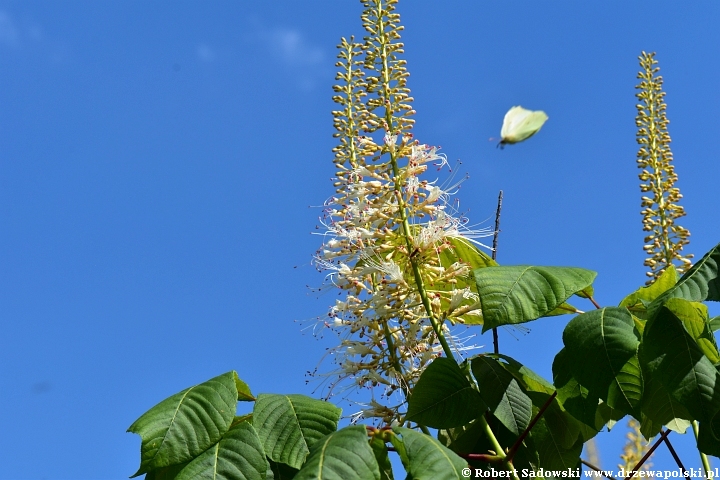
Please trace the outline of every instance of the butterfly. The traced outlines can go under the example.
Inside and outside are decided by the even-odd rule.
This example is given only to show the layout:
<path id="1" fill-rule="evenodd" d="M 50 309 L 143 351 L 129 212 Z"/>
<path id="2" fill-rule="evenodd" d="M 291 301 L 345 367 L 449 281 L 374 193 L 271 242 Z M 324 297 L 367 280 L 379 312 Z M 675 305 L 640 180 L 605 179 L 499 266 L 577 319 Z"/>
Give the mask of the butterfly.
<path id="1" fill-rule="evenodd" d="M 514 144 L 523 141 L 527 139 L 539 131 L 548 118 L 544 111 L 533 111 L 525 109 L 520 106 L 514 106 L 505 115 L 501 131 L 501 140 L 498 145 L 502 148 L 507 144 Z"/>

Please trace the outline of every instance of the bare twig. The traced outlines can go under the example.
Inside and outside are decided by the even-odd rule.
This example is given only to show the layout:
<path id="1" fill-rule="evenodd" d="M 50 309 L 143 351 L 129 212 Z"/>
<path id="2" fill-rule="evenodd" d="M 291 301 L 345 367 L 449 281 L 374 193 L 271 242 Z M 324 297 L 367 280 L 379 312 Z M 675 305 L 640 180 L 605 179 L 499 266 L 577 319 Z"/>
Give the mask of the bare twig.
<path id="1" fill-rule="evenodd" d="M 498 203 L 496 211 L 495 224 L 495 228 L 493 240 L 492 253 L 492 259 L 496 261 L 496 257 L 498 240 L 500 221 L 501 207 L 502 209 L 503 192 L 504 191 L 500 190 L 498 198 Z"/>
<path id="2" fill-rule="evenodd" d="M 666 437 L 664 437 L 664 441 L 670 452 L 672 456 L 683 473 L 683 475 L 685 474 L 686 470 L 675 450 L 669 440 L 666 435 Z"/>
<path id="3" fill-rule="evenodd" d="M 509 450 L 507 454 L 507 461 L 511 461 L 522 443 L 531 430 L 542 416 L 553 401 L 557 395 L 557 391 L 555 391 L 540 409 L 533 419 L 528 425 L 524 431 Z"/>
<path id="4" fill-rule="evenodd" d="M 498 198 L 498 203 L 496 211 L 495 223 L 495 227 L 493 239 L 492 254 L 492 259 L 496 261 L 497 253 L 498 241 L 500 222 L 501 207 L 502 207 L 503 192 L 504 191 L 500 190 Z M 492 329 L 493 335 L 493 339 L 494 353 L 499 355 L 499 339 L 498 334 L 497 327 Z"/>

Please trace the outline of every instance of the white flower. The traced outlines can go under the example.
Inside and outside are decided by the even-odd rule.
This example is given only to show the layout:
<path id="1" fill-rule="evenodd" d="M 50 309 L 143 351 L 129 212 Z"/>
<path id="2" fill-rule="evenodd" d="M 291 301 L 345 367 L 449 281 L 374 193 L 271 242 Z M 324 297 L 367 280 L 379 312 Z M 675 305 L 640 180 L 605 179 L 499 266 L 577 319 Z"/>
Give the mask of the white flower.
<path id="1" fill-rule="evenodd" d="M 372 255 L 372 251 L 366 251 L 361 252 L 361 257 L 366 267 L 361 273 L 362 274 L 378 272 L 388 277 L 395 283 L 404 283 L 403 273 L 399 265 L 397 265 L 393 260 L 386 261 L 376 260 Z"/>
<path id="2" fill-rule="evenodd" d="M 440 169 L 445 165 L 448 165 L 447 159 L 446 155 L 437 153 L 438 149 L 437 147 L 431 147 L 421 144 L 416 144 L 412 146 L 410 161 L 419 164 L 423 164 L 438 160 L 441 162 L 433 164 Z"/>
<path id="3" fill-rule="evenodd" d="M 342 288 L 342 286 L 347 285 L 352 275 L 352 269 L 346 264 L 342 262 L 334 263 L 326 260 L 317 255 L 313 256 L 313 262 L 320 271 L 327 270 L 332 271 L 325 277 L 330 279 L 335 286 Z"/>
<path id="4" fill-rule="evenodd" d="M 376 145 L 374 141 L 371 137 L 367 136 L 359 136 L 358 138 L 358 142 L 360 146 L 374 146 Z"/>
<path id="5" fill-rule="evenodd" d="M 324 243 L 312 261 L 318 269 L 326 272 L 326 285 L 337 287 L 343 294 L 316 325 L 333 329 L 340 341 L 325 354 L 336 366 L 334 371 L 320 376 L 330 379 L 328 395 L 351 389 L 380 387 L 385 395 L 406 395 L 415 384 L 427 363 L 444 352 L 427 315 L 436 315 L 448 304 L 461 316 L 473 298 L 468 288 L 450 292 L 447 288 L 429 293 L 433 312 L 426 311 L 411 268 L 418 268 L 427 286 L 436 281 L 450 286 L 456 279 L 469 273 L 469 265 L 460 262 L 443 266 L 438 252 L 452 246 L 447 237 L 470 238 L 481 235 L 466 228 L 466 219 L 448 201 L 461 183 L 437 185 L 420 177 L 432 162 L 439 168 L 447 164 L 447 157 L 438 153 L 438 149 L 414 142 L 407 133 L 400 139 L 397 135 L 385 134 L 383 149 L 369 137 L 358 137 L 358 155 L 336 164 L 340 171 L 334 183 L 337 192 L 325 203 L 321 223 Z M 402 415 L 403 402 L 392 407 L 374 403 L 361 415 L 381 418 L 388 423 Z M 447 321 L 440 327 L 457 354 L 468 347 L 451 336 Z M 388 149 L 402 155 L 395 164 L 383 159 L 382 153 Z M 413 256 L 419 254 L 418 261 L 413 265 Z M 380 155 L 371 160 L 364 155 Z"/>
<path id="6" fill-rule="evenodd" d="M 447 198 L 447 194 L 439 187 L 432 185 L 426 188 L 428 195 L 425 202 L 431 203 L 435 203 L 439 199 L 444 197 Z"/>
<path id="7" fill-rule="evenodd" d="M 348 340 L 347 344 L 346 353 L 349 355 L 355 355 L 366 356 L 372 354 L 374 350 L 359 342 L 349 342 Z"/>
<path id="8" fill-rule="evenodd" d="M 446 237 L 450 237 L 461 236 L 458 231 L 459 220 L 449 215 L 442 210 L 438 210 L 436 219 L 426 223 L 414 240 L 415 240 L 415 247 L 421 249 L 425 249 L 434 245 Z"/>
<path id="9" fill-rule="evenodd" d="M 469 299 L 476 300 L 478 299 L 478 295 L 472 292 L 468 286 L 462 289 L 456 289 L 452 291 L 449 308 L 449 312 L 454 310 L 461 305 L 464 301 Z"/>
<path id="10" fill-rule="evenodd" d="M 406 191 L 411 194 L 415 194 L 417 191 L 420 185 L 420 183 L 419 179 L 415 176 L 411 176 L 407 179 L 406 184 Z"/>

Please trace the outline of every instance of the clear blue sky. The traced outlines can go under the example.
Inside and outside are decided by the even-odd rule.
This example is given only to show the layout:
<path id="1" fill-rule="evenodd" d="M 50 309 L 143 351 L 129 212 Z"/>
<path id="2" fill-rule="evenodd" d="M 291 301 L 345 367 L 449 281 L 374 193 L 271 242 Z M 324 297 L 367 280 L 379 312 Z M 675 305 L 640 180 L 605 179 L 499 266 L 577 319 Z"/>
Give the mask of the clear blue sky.
<path id="1" fill-rule="evenodd" d="M 321 238 L 312 235 L 322 203 L 333 191 L 331 103 L 335 49 L 340 36 L 361 35 L 359 1 L 190 2 L 0 1 L 0 419 L 0 479 L 121 479 L 136 472 L 141 438 L 124 432 L 142 412 L 179 390 L 234 368 L 255 392 L 310 393 L 303 374 L 316 365 L 324 349 L 295 322 L 324 314 L 334 295 L 316 297 L 307 290 L 323 280 L 308 263 Z M 499 259 L 504 264 L 572 265 L 598 270 L 597 299 L 611 306 L 645 281 L 634 125 L 637 57 L 642 50 L 657 51 L 665 81 L 673 151 L 687 217 L 680 223 L 693 233 L 689 250 L 700 255 L 720 241 L 717 203 L 720 17 L 718 2 L 493 2 L 406 0 L 400 4 L 419 141 L 438 146 L 470 176 L 457 196 L 474 224 L 492 218 L 498 190 L 505 191 Z M 567 316 L 531 324 L 532 332 L 517 339 L 501 330 L 501 349 L 548 377 Z M 551 118 L 536 137 L 501 151 L 488 138 L 498 135 L 505 110 L 517 104 L 546 111 Z M 624 433 L 618 428 L 599 444 L 605 469 L 616 465 Z M 699 464 L 689 436 L 671 435 L 688 466 Z M 663 449 L 655 465 L 671 467 Z"/>

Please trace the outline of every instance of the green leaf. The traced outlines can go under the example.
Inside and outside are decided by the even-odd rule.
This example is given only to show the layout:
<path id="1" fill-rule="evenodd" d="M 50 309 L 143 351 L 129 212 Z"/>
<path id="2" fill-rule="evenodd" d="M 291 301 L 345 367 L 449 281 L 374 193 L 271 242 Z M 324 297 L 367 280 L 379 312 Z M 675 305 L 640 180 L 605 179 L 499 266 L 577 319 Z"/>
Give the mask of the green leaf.
<path id="1" fill-rule="evenodd" d="M 588 270 L 571 267 L 498 266 L 478 269 L 474 271 L 476 283 L 480 297 L 484 319 L 483 331 L 505 324 L 517 324 L 531 321 L 546 315 L 561 305 L 573 294 L 591 285 L 597 273 Z"/>
<path id="2" fill-rule="evenodd" d="M 641 337 L 642 337 L 646 323 L 646 320 L 640 318 L 636 316 L 631 313 L 635 326 L 636 331 L 637 329 L 637 334 Z"/>
<path id="3" fill-rule="evenodd" d="M 184 467 L 190 462 L 161 468 L 159 469 L 153 470 L 145 475 L 144 480 L 175 480 Z"/>
<path id="4" fill-rule="evenodd" d="M 157 469 L 190 461 L 218 441 L 229 428 L 235 414 L 237 403 L 236 372 L 232 371 L 182 391 L 164 400 L 145 413 L 129 427 L 128 431 L 140 435 L 142 439 L 141 452 L 141 464 L 135 476 Z"/>
<path id="5" fill-rule="evenodd" d="M 675 286 L 654 300 L 648 309 L 651 313 L 655 312 L 670 298 L 682 298 L 689 301 L 700 302 L 707 300 L 720 301 L 720 244 L 718 244 L 680 278 Z"/>
<path id="6" fill-rule="evenodd" d="M 238 401 L 254 401 L 255 397 L 252 394 L 248 385 L 237 376 L 237 373 L 235 376 L 235 381 L 238 394 Z"/>
<path id="7" fill-rule="evenodd" d="M 636 411 L 641 399 L 643 386 L 642 375 L 637 356 L 637 350 L 640 343 L 634 332 L 634 320 L 626 308 L 608 307 L 579 315 L 570 321 L 563 332 L 563 339 L 573 377 L 583 386 L 588 389 L 590 397 L 598 396 L 607 402 L 609 407 L 640 416 Z"/>
<path id="8" fill-rule="evenodd" d="M 393 432 L 400 437 L 392 438 L 392 443 L 397 448 L 399 443 L 403 446 L 404 454 L 400 457 L 410 477 L 414 480 L 456 480 L 462 477 L 462 469 L 467 467 L 467 462 L 443 445 L 437 440 L 428 435 L 423 434 L 410 429 L 399 427 L 393 427 Z"/>
<path id="9" fill-rule="evenodd" d="M 521 472 L 524 469 L 536 471 L 540 468 L 540 458 L 538 453 L 538 449 L 531 432 L 529 433 L 520 445 L 513 458 L 513 466 Z M 514 445 L 516 439 L 499 439 L 502 444 Z M 498 470 L 497 466 L 493 465 L 491 468 Z M 527 476 L 520 474 L 519 476 L 521 479 Z M 537 479 L 540 480 L 542 476 L 537 477 Z"/>
<path id="10" fill-rule="evenodd" d="M 487 356 L 478 356 L 471 359 L 472 371 L 478 384 L 480 395 L 495 417 L 509 430 L 516 435 L 521 434 L 530 422 L 532 411 L 532 401 L 522 390 L 514 376 L 503 368 L 498 361 Z"/>
<path id="11" fill-rule="evenodd" d="M 436 282 L 431 286 L 432 290 L 447 291 L 460 290 L 470 286 L 474 292 L 475 288 L 474 276 L 471 272 L 475 269 L 499 265 L 494 260 L 465 238 L 457 237 L 449 237 L 445 240 L 453 247 L 443 249 L 439 254 L 441 266 L 447 269 L 457 263 L 463 264 L 470 267 L 470 273 L 464 276 L 456 277 L 454 282 Z M 466 325 L 483 325 L 483 318 L 480 310 L 476 309 L 469 313 L 457 317 Z M 474 300 L 468 299 L 459 304 L 456 311 L 464 306 L 475 304 Z M 445 311 L 451 304 L 443 297 L 441 301 L 441 310 Z"/>
<path id="12" fill-rule="evenodd" d="M 640 358 L 644 369 L 657 379 L 675 400 L 685 407 L 692 417 L 702 422 L 711 420 L 720 409 L 720 374 L 715 367 L 685 328 L 682 321 L 668 308 L 662 307 L 652 319 L 648 321 L 644 332 Z"/>
<path id="13" fill-rule="evenodd" d="M 393 432 L 393 434 L 388 436 L 391 443 L 395 449 L 403 465 L 406 469 L 410 462 L 405 446 L 401 438 Z M 412 478 L 409 474 L 407 478 Z"/>
<path id="14" fill-rule="evenodd" d="M 232 422 L 230 427 L 231 429 L 235 426 L 245 421 L 249 421 L 252 422 L 252 414 L 244 414 L 246 415 L 239 416 L 235 416 Z"/>
<path id="15" fill-rule="evenodd" d="M 645 438 L 651 438 L 658 434 L 664 426 L 679 433 L 684 433 L 690 425 L 692 417 L 684 406 L 672 397 L 668 391 L 663 387 L 662 383 L 658 380 L 649 371 L 645 371 L 645 389 L 643 396 L 641 407 L 642 418 L 641 419 L 641 432 Z"/>
<path id="16" fill-rule="evenodd" d="M 710 329 L 714 332 L 720 329 L 720 316 L 716 316 L 709 320 L 709 325 Z"/>
<path id="17" fill-rule="evenodd" d="M 532 429 L 531 434 L 533 441 L 536 446 L 540 461 L 539 465 L 542 469 L 561 471 L 559 470 L 575 469 L 579 462 L 581 453 L 583 446 L 583 439 L 579 437 L 576 443 L 569 448 L 566 448 L 561 440 L 553 430 L 549 428 L 546 420 L 542 416 Z"/>
<path id="18" fill-rule="evenodd" d="M 573 360 L 566 348 L 562 348 L 555 357 L 553 362 L 552 369 L 554 378 L 554 382 L 558 392 L 557 398 L 561 405 L 577 419 L 587 425 L 598 429 L 603 427 L 597 424 L 597 415 L 599 400 L 598 394 L 589 395 L 588 389 L 579 384 L 572 374 L 572 366 Z"/>
<path id="19" fill-rule="evenodd" d="M 516 379 L 522 389 L 532 401 L 533 407 L 531 418 L 535 416 L 556 390 L 549 382 L 525 366 L 510 357 L 498 354 L 486 356 L 498 359 L 498 363 Z M 560 400 L 561 391 L 558 391 L 558 396 L 550 403 L 544 415 L 550 429 L 556 432 L 557 436 L 562 437 L 562 443 L 569 447 L 575 444 L 578 434 L 582 434 L 584 439 L 588 440 L 597 434 L 597 428 L 585 425 L 579 421 L 565 408 Z M 597 398 L 594 405 L 597 406 Z"/>
<path id="20" fill-rule="evenodd" d="M 380 480 L 380 471 L 373 452 L 368 442 L 366 427 L 361 425 L 347 427 L 328 435 L 316 442 L 313 446 L 306 462 L 294 478 L 296 480 Z"/>
<path id="21" fill-rule="evenodd" d="M 716 428 L 713 429 L 710 422 L 701 422 L 699 425 L 698 438 L 697 445 L 699 450 L 707 455 L 712 455 L 716 457 L 720 457 L 720 435 L 716 434 L 720 429 Z M 715 423 L 720 419 L 716 418 Z"/>
<path id="22" fill-rule="evenodd" d="M 310 447 L 321 438 L 337 429 L 337 425 L 341 414 L 341 409 L 327 402 L 318 400 L 302 395 L 260 394 L 254 406 L 253 415 L 253 424 L 256 429 L 267 456 L 275 462 L 284 463 L 294 468 L 300 468 L 303 464 L 310 451 Z"/>
<path id="23" fill-rule="evenodd" d="M 619 410 L 613 409 L 604 402 L 602 402 L 598 405 L 597 424 L 602 425 L 606 425 L 608 430 L 611 431 L 615 424 L 623 418 L 624 418 L 625 414 Z"/>
<path id="24" fill-rule="evenodd" d="M 370 440 L 369 444 L 372 450 L 379 467 L 381 480 L 393 480 L 392 465 L 389 458 L 385 441 L 377 435 L 373 435 Z"/>
<path id="25" fill-rule="evenodd" d="M 476 420 L 467 425 L 449 430 L 439 430 L 438 439 L 443 444 L 459 455 L 474 453 L 480 453 L 487 454 L 496 449 L 488 439 L 482 423 Z M 521 444 L 513 458 L 513 464 L 516 469 L 530 468 L 536 471 L 538 463 L 538 455 L 530 434 Z M 501 445 L 509 446 L 514 444 L 518 437 L 498 422 L 493 422 L 492 428 L 496 438 Z M 502 469 L 499 465 L 472 459 L 466 459 L 472 469 L 478 468 L 484 471 L 491 471 L 491 468 Z M 534 408 L 535 414 L 538 409 Z"/>
<path id="26" fill-rule="evenodd" d="M 479 449 L 477 445 L 479 438 L 485 440 L 485 431 L 482 425 L 477 419 L 472 422 L 455 428 L 438 430 L 438 440 L 444 445 L 460 455 L 472 453 L 486 453 L 490 445 L 488 441 L 488 447 L 484 449 Z"/>
<path id="27" fill-rule="evenodd" d="M 657 279 L 649 286 L 642 287 L 633 293 L 624 298 L 619 305 L 621 307 L 626 307 L 631 311 L 639 315 L 643 315 L 646 310 L 646 305 L 651 302 L 676 285 L 678 278 L 676 270 L 673 265 L 669 265 Z"/>
<path id="28" fill-rule="evenodd" d="M 545 421 L 547 427 L 555 440 L 563 449 L 573 449 L 581 432 L 588 437 L 587 439 L 591 438 L 597 434 L 597 430 L 586 427 L 569 413 L 565 411 L 557 400 L 554 400 L 548 407 L 542 417 Z M 549 396 L 543 393 L 531 393 L 534 403 L 533 415 L 537 414 L 541 406 L 548 400 Z"/>
<path id="29" fill-rule="evenodd" d="M 494 266 L 498 266 L 498 263 L 465 238 L 457 237 L 449 237 L 446 239 L 453 247 L 444 249 L 439 253 L 441 265 L 446 268 L 458 262 L 468 265 L 472 270 Z M 467 283 L 456 288 L 463 288 L 472 283 L 472 276 L 470 275 L 465 280 Z"/>
<path id="30" fill-rule="evenodd" d="M 546 317 L 581 313 L 577 308 L 566 302 L 564 302 L 556 308 L 550 312 L 544 315 Z"/>
<path id="31" fill-rule="evenodd" d="M 542 377 L 513 358 L 502 354 L 489 354 L 485 356 L 498 359 L 499 364 L 506 370 L 514 376 L 525 390 L 535 392 L 543 392 L 551 395 L 555 390 L 552 384 Z"/>
<path id="32" fill-rule="evenodd" d="M 614 381 L 610 385 L 608 392 L 607 399 L 603 398 L 611 408 L 620 410 L 628 413 L 637 415 L 637 411 L 643 394 L 643 379 L 640 365 L 636 350 L 635 355 L 629 358 L 627 362 L 621 367 Z M 624 411 L 623 406 L 631 408 Z"/>
<path id="33" fill-rule="evenodd" d="M 605 424 L 598 422 L 604 419 L 598 416 L 599 403 L 600 399 L 597 395 L 592 395 L 572 377 L 564 386 L 558 389 L 558 399 L 565 409 L 578 420 L 589 426 L 598 430 Z"/>
<path id="34" fill-rule="evenodd" d="M 408 401 L 408 408 L 407 419 L 433 428 L 449 428 L 465 424 L 478 417 L 486 408 L 479 393 L 472 387 L 469 381 L 455 361 L 444 357 L 440 357 L 434 360 L 422 373 Z"/>
<path id="35" fill-rule="evenodd" d="M 589 286 L 575 293 L 575 295 L 579 296 L 579 297 L 588 299 L 593 297 L 594 293 L 594 289 L 592 285 Z"/>
<path id="36" fill-rule="evenodd" d="M 265 480 L 268 464 L 257 434 L 252 425 L 247 422 L 243 422 L 227 432 L 221 440 L 192 461 L 181 471 L 175 480 L 193 480 L 201 478 L 210 478 L 218 480 Z"/>
<path id="37" fill-rule="evenodd" d="M 714 335 L 709 324 L 709 316 L 707 306 L 697 302 L 691 302 L 677 298 L 671 298 L 665 303 L 665 307 L 671 310 L 677 318 L 681 320 L 686 331 L 695 341 L 701 350 L 709 359 L 714 364 L 720 363 L 720 357 Z"/>
<path id="38" fill-rule="evenodd" d="M 551 437 L 556 444 L 560 452 L 573 451 L 577 448 L 578 439 L 585 441 L 596 435 L 597 430 L 580 422 L 564 409 L 556 397 L 547 407 L 542 417 L 547 430 L 541 438 Z M 511 357 L 497 354 L 489 354 L 481 357 L 487 361 L 494 361 L 514 378 L 522 392 L 532 402 L 530 418 L 534 418 L 555 392 L 555 388 L 547 381 Z M 459 454 L 474 453 L 487 453 L 488 449 L 494 448 L 486 439 L 480 423 L 476 421 L 468 425 L 439 433 L 439 438 L 443 438 L 451 449 Z M 539 464 L 538 447 L 532 436 L 533 429 L 521 446 L 513 462 L 517 469 L 522 465 L 536 470 Z M 494 432 L 501 445 L 513 445 L 519 434 L 510 431 L 503 423 L 493 425 Z M 599 399 L 595 398 L 595 409 Z M 479 463 L 477 468 L 484 468 Z"/>

